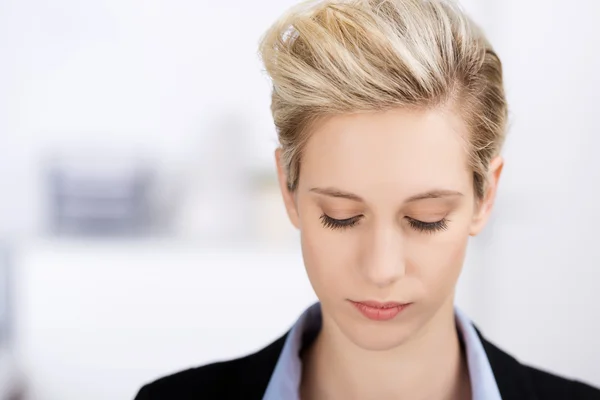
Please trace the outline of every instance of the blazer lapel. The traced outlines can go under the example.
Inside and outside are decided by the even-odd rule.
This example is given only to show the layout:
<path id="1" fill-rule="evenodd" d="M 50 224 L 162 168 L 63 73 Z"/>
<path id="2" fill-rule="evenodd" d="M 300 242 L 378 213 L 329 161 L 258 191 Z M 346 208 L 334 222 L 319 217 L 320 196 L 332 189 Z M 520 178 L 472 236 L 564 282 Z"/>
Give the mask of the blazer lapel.
<path id="1" fill-rule="evenodd" d="M 281 353 L 286 339 L 290 331 L 265 348 L 241 360 L 239 368 L 239 373 L 242 378 L 239 385 L 244 388 L 244 399 L 251 400 L 255 399 L 257 400 L 262 399 Z"/>
<path id="2" fill-rule="evenodd" d="M 540 400 L 536 394 L 533 387 L 531 378 L 527 369 L 513 357 L 504 352 L 494 345 L 486 340 L 478 329 L 475 328 L 482 343 L 490 364 L 501 395 L 502 399 L 519 400 Z"/>

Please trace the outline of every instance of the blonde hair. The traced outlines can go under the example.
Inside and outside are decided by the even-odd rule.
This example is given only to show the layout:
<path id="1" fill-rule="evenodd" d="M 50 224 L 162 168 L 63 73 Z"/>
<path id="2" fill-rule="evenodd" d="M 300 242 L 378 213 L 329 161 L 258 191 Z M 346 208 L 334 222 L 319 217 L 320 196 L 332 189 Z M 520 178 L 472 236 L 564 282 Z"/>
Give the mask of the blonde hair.
<path id="1" fill-rule="evenodd" d="M 282 160 L 287 176 L 287 186 L 293 192 L 297 187 L 303 148 L 309 137 L 311 125 L 320 118 L 335 114 L 386 110 L 398 107 L 425 108 L 447 105 L 460 112 L 469 130 L 467 146 L 475 193 L 478 198 L 484 197 L 489 161 L 500 152 L 504 140 L 507 115 L 507 106 L 503 87 L 501 62 L 482 32 L 454 2 L 440 0 L 356 0 L 340 1 L 306 1 L 292 9 L 273 24 L 263 37 L 260 46 L 260 55 L 272 82 L 272 113 L 282 151 Z"/>

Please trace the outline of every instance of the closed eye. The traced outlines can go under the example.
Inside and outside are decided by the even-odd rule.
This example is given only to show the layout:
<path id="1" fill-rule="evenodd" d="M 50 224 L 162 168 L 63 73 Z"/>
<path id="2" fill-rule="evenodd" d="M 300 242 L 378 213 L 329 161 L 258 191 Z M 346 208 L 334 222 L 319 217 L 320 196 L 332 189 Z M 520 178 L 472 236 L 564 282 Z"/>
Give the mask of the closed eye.
<path id="1" fill-rule="evenodd" d="M 349 228 L 357 224 L 360 219 L 363 215 L 354 216 L 349 218 L 343 219 L 335 219 L 323 213 L 320 218 L 322 223 L 324 227 L 332 229 L 342 229 Z"/>
<path id="2" fill-rule="evenodd" d="M 445 230 L 448 228 L 448 223 L 449 221 L 445 218 L 440 219 L 442 220 L 431 222 L 425 222 L 408 217 L 406 217 L 411 227 L 419 232 L 432 233 Z"/>
<path id="3" fill-rule="evenodd" d="M 406 217 L 411 228 L 417 231 L 427 233 L 433 233 L 447 229 L 449 220 L 443 218 L 440 220 L 432 222 L 426 222 L 408 217 Z M 344 229 L 352 227 L 356 225 L 362 217 L 362 215 L 355 216 L 344 219 L 335 219 L 323 213 L 320 218 L 324 227 L 332 229 Z"/>

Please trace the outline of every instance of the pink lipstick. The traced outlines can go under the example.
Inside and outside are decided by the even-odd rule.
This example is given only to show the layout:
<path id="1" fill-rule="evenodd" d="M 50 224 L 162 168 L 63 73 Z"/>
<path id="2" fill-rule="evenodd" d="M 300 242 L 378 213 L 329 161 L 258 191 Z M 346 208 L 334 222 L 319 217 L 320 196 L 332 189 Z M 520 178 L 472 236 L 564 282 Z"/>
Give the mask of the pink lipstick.
<path id="1" fill-rule="evenodd" d="M 392 319 L 411 304 L 411 303 L 388 302 L 384 303 L 373 301 L 359 301 L 361 302 L 350 301 L 363 315 L 369 319 L 377 321 L 384 321 Z"/>

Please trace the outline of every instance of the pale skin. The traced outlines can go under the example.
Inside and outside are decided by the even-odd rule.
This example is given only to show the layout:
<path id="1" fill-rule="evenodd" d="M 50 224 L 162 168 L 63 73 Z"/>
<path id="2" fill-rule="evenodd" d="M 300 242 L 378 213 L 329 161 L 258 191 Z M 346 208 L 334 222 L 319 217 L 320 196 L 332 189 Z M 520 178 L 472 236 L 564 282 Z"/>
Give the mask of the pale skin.
<path id="1" fill-rule="evenodd" d="M 303 152 L 299 182 L 295 192 L 288 191 L 278 149 L 276 155 L 279 180 L 286 208 L 292 224 L 300 230 L 303 256 L 309 279 L 321 303 L 323 315 L 323 328 L 303 357 L 303 371 L 300 391 L 302 400 L 325 399 L 397 399 L 418 400 L 471 399 L 468 367 L 460 345 L 454 318 L 454 291 L 463 263 L 469 237 L 478 234 L 484 226 L 492 209 L 503 164 L 502 157 L 496 156 L 489 164 L 488 183 L 483 199 L 476 198 L 464 143 L 469 133 L 458 113 L 442 108 L 422 111 L 399 109 L 383 112 L 340 115 L 330 117 L 315 126 Z M 370 321 L 355 308 L 349 300 L 413 303 L 390 321 Z"/>

